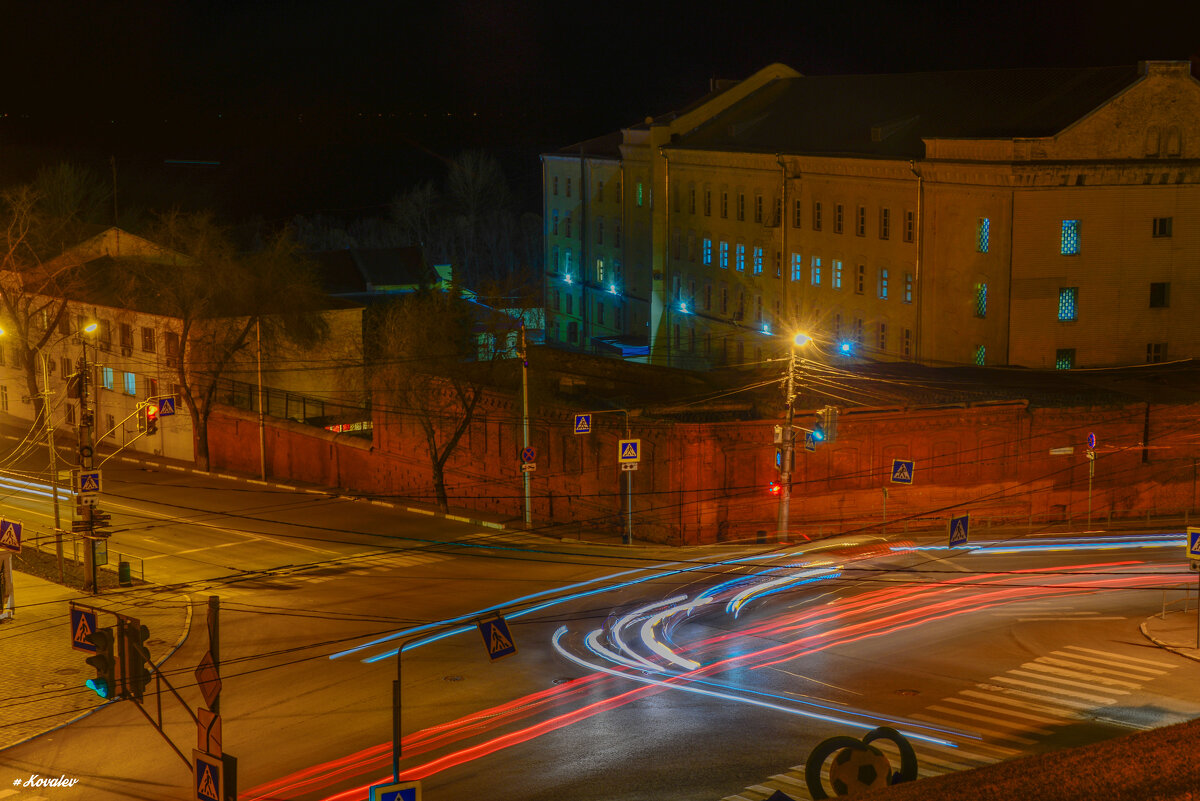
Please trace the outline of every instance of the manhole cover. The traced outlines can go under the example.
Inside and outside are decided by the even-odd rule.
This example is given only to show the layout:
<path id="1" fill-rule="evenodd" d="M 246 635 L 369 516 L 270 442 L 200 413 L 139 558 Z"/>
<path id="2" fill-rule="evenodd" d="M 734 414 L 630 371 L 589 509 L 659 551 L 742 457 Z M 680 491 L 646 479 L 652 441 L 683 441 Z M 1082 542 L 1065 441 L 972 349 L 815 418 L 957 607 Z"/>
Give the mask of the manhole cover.
<path id="1" fill-rule="evenodd" d="M 56 690 L 63 689 L 67 686 L 63 683 L 59 682 L 50 682 L 42 685 L 43 689 L 50 690 Z"/>
<path id="2" fill-rule="evenodd" d="M 65 668 L 60 668 L 53 671 L 55 674 L 62 675 L 71 675 L 79 673 L 79 668 L 63 667 Z"/>
<path id="3" fill-rule="evenodd" d="M 152 646 L 158 646 L 166 644 L 164 640 L 158 639 L 149 639 L 146 644 Z"/>
<path id="4" fill-rule="evenodd" d="M 448 682 L 455 682 L 462 681 L 463 677 L 459 675 L 449 675 L 444 677 L 444 680 Z"/>
<path id="5" fill-rule="evenodd" d="M 920 694 L 920 690 L 909 688 L 903 688 L 895 691 L 896 695 L 907 696 L 915 696 Z"/>
<path id="6" fill-rule="evenodd" d="M 975 686 L 980 689 L 991 692 L 1003 692 L 1006 688 L 1004 687 L 990 684 L 980 683 Z"/>
<path id="7" fill-rule="evenodd" d="M 572 682 L 575 679 L 564 677 L 554 678 L 552 683 L 556 685 L 560 685 Z"/>

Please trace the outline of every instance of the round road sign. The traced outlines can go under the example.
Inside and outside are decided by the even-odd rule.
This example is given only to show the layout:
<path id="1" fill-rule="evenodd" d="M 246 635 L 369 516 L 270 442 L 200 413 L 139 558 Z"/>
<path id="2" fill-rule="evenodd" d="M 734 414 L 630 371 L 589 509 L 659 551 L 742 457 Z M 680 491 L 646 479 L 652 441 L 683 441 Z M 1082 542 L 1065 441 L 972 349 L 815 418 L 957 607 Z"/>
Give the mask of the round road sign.
<path id="1" fill-rule="evenodd" d="M 1096 437 L 1094 433 L 1089 433 L 1086 440 L 1087 448 L 1092 449 L 1096 448 Z"/>
<path id="2" fill-rule="evenodd" d="M 535 461 L 536 457 L 536 449 L 531 446 L 522 449 L 521 454 L 521 461 L 524 463 L 531 463 Z"/>

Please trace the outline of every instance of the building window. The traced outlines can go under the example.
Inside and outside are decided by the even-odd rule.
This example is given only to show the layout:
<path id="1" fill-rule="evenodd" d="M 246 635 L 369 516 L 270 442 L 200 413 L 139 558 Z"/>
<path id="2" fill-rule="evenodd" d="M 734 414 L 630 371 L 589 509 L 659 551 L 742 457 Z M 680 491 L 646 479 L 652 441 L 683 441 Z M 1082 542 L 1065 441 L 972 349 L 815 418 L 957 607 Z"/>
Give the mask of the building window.
<path id="1" fill-rule="evenodd" d="M 604 245 L 604 222 L 602 218 L 597 221 L 597 245 Z M 678 259 L 678 232 L 676 232 L 676 250 L 677 252 L 676 256 Z"/>
<path id="2" fill-rule="evenodd" d="M 754 203 L 754 221 L 757 223 L 763 223 L 763 197 L 760 195 L 756 195 Z"/>
<path id="3" fill-rule="evenodd" d="M 73 373 L 73 366 L 71 360 L 67 357 L 63 357 L 61 361 L 63 379 L 65 380 Z"/>
<path id="4" fill-rule="evenodd" d="M 1077 301 L 1078 287 L 1065 287 L 1060 289 L 1058 307 L 1058 320 L 1063 321 L 1073 321 L 1077 320 Z"/>
<path id="5" fill-rule="evenodd" d="M 902 334 L 902 355 L 907 358 L 912 357 L 912 330 L 908 328 L 904 328 Z"/>
<path id="6" fill-rule="evenodd" d="M 596 323 L 601 326 L 605 324 L 605 307 L 603 303 L 598 301 L 596 304 Z"/>
<path id="7" fill-rule="evenodd" d="M 834 232 L 839 234 L 843 233 L 844 219 L 844 209 L 843 204 L 835 204 Z"/>
<path id="8" fill-rule="evenodd" d="M 975 365 L 980 366 L 985 366 L 986 360 L 986 349 L 984 345 L 978 345 L 976 349 L 975 348 L 974 361 Z"/>
<path id="9" fill-rule="evenodd" d="M 821 286 L 821 260 L 817 257 L 812 257 L 811 274 L 811 282 L 813 286 Z"/>
<path id="10" fill-rule="evenodd" d="M 0 411 L 8 412 L 9 410 L 8 390 L 6 385 L 0 385 Z"/>
<path id="11" fill-rule="evenodd" d="M 842 318 L 840 313 L 835 313 L 833 319 L 833 336 L 835 340 L 840 339 L 842 329 L 841 322 Z"/>
<path id="12" fill-rule="evenodd" d="M 703 211 L 705 216 L 711 216 L 711 189 L 706 188 L 704 192 Z"/>
<path id="13" fill-rule="evenodd" d="M 563 269 L 565 274 L 570 275 L 572 267 L 572 252 L 570 248 L 565 249 L 563 254 L 564 258 L 564 265 Z"/>
<path id="14" fill-rule="evenodd" d="M 854 322 L 853 339 L 855 343 L 861 346 L 864 341 L 864 322 L 862 318 L 856 318 Z"/>
<path id="15" fill-rule="evenodd" d="M 151 353 L 155 353 L 155 330 L 151 327 L 141 327 L 141 348 L 143 352 Z"/>
<path id="16" fill-rule="evenodd" d="M 813 206 L 813 231 L 822 231 L 822 207 L 820 201 L 814 201 Z"/>
<path id="17" fill-rule="evenodd" d="M 905 273 L 903 303 L 912 303 L 913 289 L 913 285 L 914 281 L 912 273 Z"/>
<path id="18" fill-rule="evenodd" d="M 865 265 L 860 264 L 856 267 L 855 280 L 855 294 L 864 294 L 865 290 Z"/>
<path id="19" fill-rule="evenodd" d="M 982 217 L 977 220 L 977 227 L 976 250 L 980 253 L 988 253 L 990 240 L 990 218 Z"/>
<path id="20" fill-rule="evenodd" d="M 551 307 L 553 311 L 557 312 L 561 310 L 561 294 L 559 290 L 555 290 L 552 297 L 552 305 Z"/>
<path id="21" fill-rule="evenodd" d="M 793 217 L 793 228 L 800 228 L 802 220 L 802 201 L 799 199 L 794 200 Z"/>
<path id="22" fill-rule="evenodd" d="M 145 380 L 145 398 L 154 398 L 158 397 L 159 389 L 159 383 L 157 379 L 148 377 Z"/>
<path id="23" fill-rule="evenodd" d="M 728 218 L 728 192 L 722 191 L 720 198 L 720 216 L 723 220 Z"/>
<path id="24" fill-rule="evenodd" d="M 597 202 L 603 202 L 604 198 L 604 180 L 598 180 L 597 185 Z"/>
<path id="25" fill-rule="evenodd" d="M 982 283 L 977 285 L 976 289 L 975 304 L 975 316 L 981 318 L 986 318 L 987 314 L 987 283 Z"/>
<path id="26" fill-rule="evenodd" d="M 614 247 L 620 248 L 622 244 L 622 227 L 619 220 L 615 222 L 614 229 Z"/>
<path id="27" fill-rule="evenodd" d="M 791 281 L 798 281 L 802 280 L 802 258 L 800 253 L 793 253 L 792 258 Z"/>
<path id="28" fill-rule="evenodd" d="M 721 286 L 719 300 L 720 298 L 719 311 L 722 315 L 728 314 L 728 288 L 725 286 Z"/>
<path id="29" fill-rule="evenodd" d="M 1170 299 L 1169 295 L 1170 285 L 1168 282 L 1152 282 L 1150 285 L 1150 299 L 1149 306 L 1152 308 L 1168 308 Z"/>
<path id="30" fill-rule="evenodd" d="M 760 246 L 755 246 L 753 253 L 753 275 L 762 275 L 764 268 L 764 259 L 763 248 Z"/>
<path id="31" fill-rule="evenodd" d="M 1152 233 L 1153 237 L 1172 237 L 1172 217 L 1158 217 L 1153 219 L 1153 224 Z"/>
<path id="32" fill-rule="evenodd" d="M 861 237 L 865 236 L 865 230 L 866 212 L 865 207 L 861 205 L 857 207 L 856 214 L 856 235 Z"/>
<path id="33" fill-rule="evenodd" d="M 552 224 L 551 229 L 553 235 L 559 235 L 559 211 L 555 208 L 552 212 Z"/>
<path id="34" fill-rule="evenodd" d="M 702 257 L 702 261 L 704 265 L 712 265 L 712 242 L 711 238 L 703 238 Z"/>
<path id="35" fill-rule="evenodd" d="M 572 179 L 567 176 L 565 186 L 565 195 L 567 198 L 571 198 L 571 193 Z"/>
<path id="36" fill-rule="evenodd" d="M 890 209 L 886 208 L 881 208 L 879 222 L 879 235 L 880 239 L 886 240 L 890 238 Z"/>
<path id="37" fill-rule="evenodd" d="M 727 242 L 721 241 L 719 244 L 719 266 L 723 269 L 728 269 L 729 263 L 729 246 Z"/>
<path id="38" fill-rule="evenodd" d="M 569 315 L 573 315 L 573 295 L 569 291 L 566 296 L 566 313 Z"/>
<path id="39" fill-rule="evenodd" d="M 775 278 L 780 279 L 782 276 L 782 252 L 777 250 L 774 254 L 774 274 Z"/>
<path id="40" fill-rule="evenodd" d="M 886 351 L 887 345 L 887 324 L 881 321 L 878 325 L 878 350 L 882 352 Z"/>
<path id="41" fill-rule="evenodd" d="M 905 224 L 904 241 L 910 243 L 914 241 L 915 237 L 915 212 L 911 210 L 905 210 Z"/>
<path id="42" fill-rule="evenodd" d="M 1148 343 L 1147 348 L 1146 359 L 1147 363 L 1155 363 L 1165 361 L 1167 353 L 1167 343 Z"/>
<path id="43" fill-rule="evenodd" d="M 169 330 L 165 335 L 164 343 L 165 345 L 165 354 L 168 360 L 168 363 L 178 357 L 179 351 L 179 334 Z"/>
<path id="44" fill-rule="evenodd" d="M 1060 349 L 1056 350 L 1055 365 L 1056 369 L 1063 369 L 1067 370 L 1072 369 L 1075 365 L 1075 358 L 1076 352 L 1074 348 L 1068 349 Z"/>
<path id="45" fill-rule="evenodd" d="M 643 183 L 639 181 L 636 184 L 636 204 L 638 207 L 642 207 L 644 203 L 644 194 Z"/>
<path id="46" fill-rule="evenodd" d="M 578 323 L 573 321 L 568 323 L 567 328 L 567 341 L 573 344 L 576 342 L 578 335 Z"/>
<path id="47" fill-rule="evenodd" d="M 104 389 L 112 390 L 114 386 L 114 370 L 110 367 L 101 367 L 101 384 Z"/>
<path id="48" fill-rule="evenodd" d="M 880 268 L 878 272 L 878 298 L 885 300 L 889 298 L 889 276 L 887 268 Z"/>
<path id="49" fill-rule="evenodd" d="M 688 191 L 689 193 L 689 214 L 694 215 L 696 214 L 696 191 L 694 187 L 690 187 Z"/>
<path id="50" fill-rule="evenodd" d="M 712 285 L 705 283 L 703 290 L 703 307 L 705 311 L 710 311 L 712 307 Z"/>
<path id="51" fill-rule="evenodd" d="M 842 283 L 843 263 L 839 260 L 833 260 L 832 265 L 832 288 L 836 290 L 842 290 Z"/>
<path id="52" fill-rule="evenodd" d="M 763 300 L 761 295 L 755 295 L 755 323 L 761 323 L 763 319 Z"/>
<path id="53" fill-rule="evenodd" d="M 737 196 L 736 203 L 737 221 L 744 221 L 745 217 L 745 197 L 744 193 L 739 192 Z"/>
<path id="54" fill-rule="evenodd" d="M 119 330 L 120 344 L 123 349 L 132 349 L 133 345 L 133 341 L 132 326 L 126 323 L 119 323 Z"/>
<path id="55" fill-rule="evenodd" d="M 737 271 L 741 272 L 745 272 L 745 263 L 746 259 L 745 254 L 745 248 L 744 244 L 738 243 L 735 247 L 735 266 Z"/>
<path id="56" fill-rule="evenodd" d="M 1062 220 L 1060 251 L 1062 255 L 1078 255 L 1080 251 L 1080 239 L 1079 220 Z"/>
<path id="57" fill-rule="evenodd" d="M 76 409 L 74 404 L 69 403 L 64 405 L 66 423 L 69 425 L 76 425 Z"/>
<path id="58" fill-rule="evenodd" d="M 555 196 L 558 196 L 559 184 L 558 176 L 552 176 L 552 194 Z"/>

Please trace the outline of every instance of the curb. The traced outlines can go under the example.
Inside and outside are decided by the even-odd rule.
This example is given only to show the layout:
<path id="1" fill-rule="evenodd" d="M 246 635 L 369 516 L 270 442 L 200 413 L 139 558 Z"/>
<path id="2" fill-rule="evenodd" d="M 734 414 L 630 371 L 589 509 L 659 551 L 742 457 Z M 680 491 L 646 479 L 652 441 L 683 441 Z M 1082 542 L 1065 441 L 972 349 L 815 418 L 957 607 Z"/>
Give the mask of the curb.
<path id="1" fill-rule="evenodd" d="M 1139 630 L 1150 642 L 1159 647 L 1172 652 L 1182 657 L 1195 661 L 1200 662 L 1200 656 L 1187 653 L 1181 650 L 1179 646 L 1174 646 L 1163 641 L 1150 634 L 1147 629 L 1145 620 L 1139 626 Z"/>

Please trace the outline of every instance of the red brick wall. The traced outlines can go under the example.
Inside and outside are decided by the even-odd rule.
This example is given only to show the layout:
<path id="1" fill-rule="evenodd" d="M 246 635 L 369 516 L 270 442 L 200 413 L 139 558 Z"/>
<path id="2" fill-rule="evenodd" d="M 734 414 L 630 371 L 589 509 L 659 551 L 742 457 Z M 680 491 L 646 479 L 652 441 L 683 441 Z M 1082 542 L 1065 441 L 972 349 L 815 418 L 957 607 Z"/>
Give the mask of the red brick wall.
<path id="1" fill-rule="evenodd" d="M 1087 514 L 1088 480 L 1085 439 L 1090 430 L 1099 438 L 1091 498 L 1093 518 L 1195 508 L 1200 405 L 1030 409 L 1020 402 L 962 407 L 858 410 L 840 415 L 837 440 L 811 453 L 797 450 L 789 528 L 805 537 L 876 526 L 886 517 L 893 532 L 906 520 L 929 524 L 965 510 L 978 517 L 1014 520 L 1082 518 Z M 707 424 L 679 423 L 632 417 L 632 436 L 642 439 L 642 463 L 632 478 L 635 536 L 655 542 L 690 544 L 775 535 L 777 502 L 766 490 L 775 477 L 773 431 L 776 420 Z M 371 441 L 282 421 L 270 421 L 266 432 L 269 475 L 341 488 L 352 492 L 432 503 L 433 497 L 424 436 L 415 420 L 380 414 Z M 625 434 L 621 414 L 596 415 L 591 435 L 573 434 L 571 409 L 535 409 L 530 440 L 538 452 L 532 484 L 534 525 L 558 524 L 620 530 L 624 527 L 624 480 L 616 461 L 617 443 Z M 488 398 L 447 466 L 447 488 L 452 505 L 515 520 L 523 519 L 523 490 L 518 456 L 521 442 L 520 407 L 504 397 Z M 254 474 L 258 472 L 257 420 L 251 415 L 224 409 L 209 423 L 213 466 Z M 894 457 L 916 461 L 912 487 L 889 482 Z M 812 427 L 813 415 L 797 414 L 797 426 Z M 1075 447 L 1073 455 L 1050 455 L 1051 448 Z"/>

